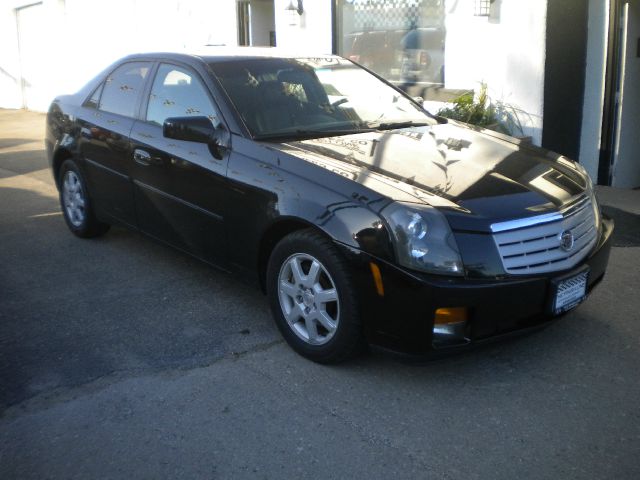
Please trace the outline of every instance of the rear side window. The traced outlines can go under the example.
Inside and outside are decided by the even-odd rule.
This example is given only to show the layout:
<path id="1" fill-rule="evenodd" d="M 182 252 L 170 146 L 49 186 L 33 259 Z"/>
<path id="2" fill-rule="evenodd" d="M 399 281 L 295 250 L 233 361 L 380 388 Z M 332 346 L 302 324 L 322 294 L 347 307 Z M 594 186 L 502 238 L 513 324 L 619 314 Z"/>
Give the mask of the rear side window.
<path id="1" fill-rule="evenodd" d="M 144 62 L 133 62 L 122 65 L 109 75 L 105 82 L 100 100 L 99 109 L 103 111 L 130 117 L 134 117 L 138 97 L 143 88 L 145 79 L 150 70 L 150 63 Z"/>
<path id="2" fill-rule="evenodd" d="M 159 67 L 153 84 L 149 100 L 146 117 L 147 121 L 160 125 L 169 117 L 192 116 L 207 116 L 216 127 L 219 122 L 217 113 L 205 87 L 196 75 L 188 70 L 173 65 L 163 64 Z"/>

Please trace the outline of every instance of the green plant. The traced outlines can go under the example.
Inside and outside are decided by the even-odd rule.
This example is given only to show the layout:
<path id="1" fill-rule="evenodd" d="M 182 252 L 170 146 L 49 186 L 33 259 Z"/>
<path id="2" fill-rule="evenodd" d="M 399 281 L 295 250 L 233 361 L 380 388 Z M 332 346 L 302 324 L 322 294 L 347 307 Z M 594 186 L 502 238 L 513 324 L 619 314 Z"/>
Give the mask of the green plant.
<path id="1" fill-rule="evenodd" d="M 477 95 L 472 91 L 466 93 L 453 100 L 453 106 L 440 109 L 437 113 L 437 115 L 444 117 L 511 135 L 523 135 L 522 126 L 519 117 L 523 112 L 511 105 L 501 102 L 493 102 L 488 94 L 488 88 L 486 83 L 481 83 L 479 91 Z"/>

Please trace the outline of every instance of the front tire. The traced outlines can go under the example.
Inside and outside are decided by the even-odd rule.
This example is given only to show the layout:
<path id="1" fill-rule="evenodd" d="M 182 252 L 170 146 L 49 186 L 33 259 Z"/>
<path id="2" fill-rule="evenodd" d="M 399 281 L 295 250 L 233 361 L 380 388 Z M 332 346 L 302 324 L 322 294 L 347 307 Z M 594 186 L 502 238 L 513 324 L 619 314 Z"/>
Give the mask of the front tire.
<path id="1" fill-rule="evenodd" d="M 110 226 L 108 224 L 98 221 L 95 216 L 84 178 L 77 165 L 73 160 L 69 159 L 64 162 L 60 167 L 58 179 L 60 201 L 65 221 L 69 229 L 77 236 L 83 238 L 89 238 L 99 236 L 107 232 Z"/>
<path id="2" fill-rule="evenodd" d="M 364 343 L 356 293 L 348 264 L 331 241 L 312 230 L 301 230 L 288 235 L 277 244 L 270 257 L 267 270 L 267 292 L 275 322 L 286 341 L 295 351 L 313 361 L 320 363 L 338 363 L 354 356 L 362 350 Z"/>

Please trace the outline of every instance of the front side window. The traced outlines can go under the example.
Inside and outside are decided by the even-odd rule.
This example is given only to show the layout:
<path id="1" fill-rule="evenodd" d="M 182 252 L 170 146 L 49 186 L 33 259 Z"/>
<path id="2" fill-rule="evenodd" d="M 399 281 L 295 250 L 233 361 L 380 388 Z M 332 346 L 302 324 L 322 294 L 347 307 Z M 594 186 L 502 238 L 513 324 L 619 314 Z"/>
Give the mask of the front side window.
<path id="1" fill-rule="evenodd" d="M 162 126 L 166 118 L 186 116 L 207 116 L 216 126 L 219 122 L 218 116 L 204 85 L 192 72 L 173 65 L 162 64 L 159 68 L 151 90 L 146 116 L 146 120 Z"/>
<path id="2" fill-rule="evenodd" d="M 109 75 L 105 81 L 102 93 L 100 100 L 99 109 L 106 112 L 113 113 L 129 117 L 134 117 L 138 98 L 143 88 L 146 77 L 150 70 L 150 64 L 146 62 L 132 62 L 122 65 Z"/>

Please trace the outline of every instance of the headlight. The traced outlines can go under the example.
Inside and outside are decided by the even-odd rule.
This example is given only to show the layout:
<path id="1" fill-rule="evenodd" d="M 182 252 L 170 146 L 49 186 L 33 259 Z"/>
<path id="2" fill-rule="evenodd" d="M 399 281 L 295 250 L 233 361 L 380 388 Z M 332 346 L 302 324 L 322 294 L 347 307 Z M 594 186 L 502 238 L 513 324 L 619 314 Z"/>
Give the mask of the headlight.
<path id="1" fill-rule="evenodd" d="M 455 239 L 447 221 L 443 214 L 433 207 L 408 205 L 394 202 L 381 212 L 388 223 L 393 236 L 396 251 L 399 263 L 405 267 L 431 273 L 462 276 L 464 271 L 462 262 Z"/>

